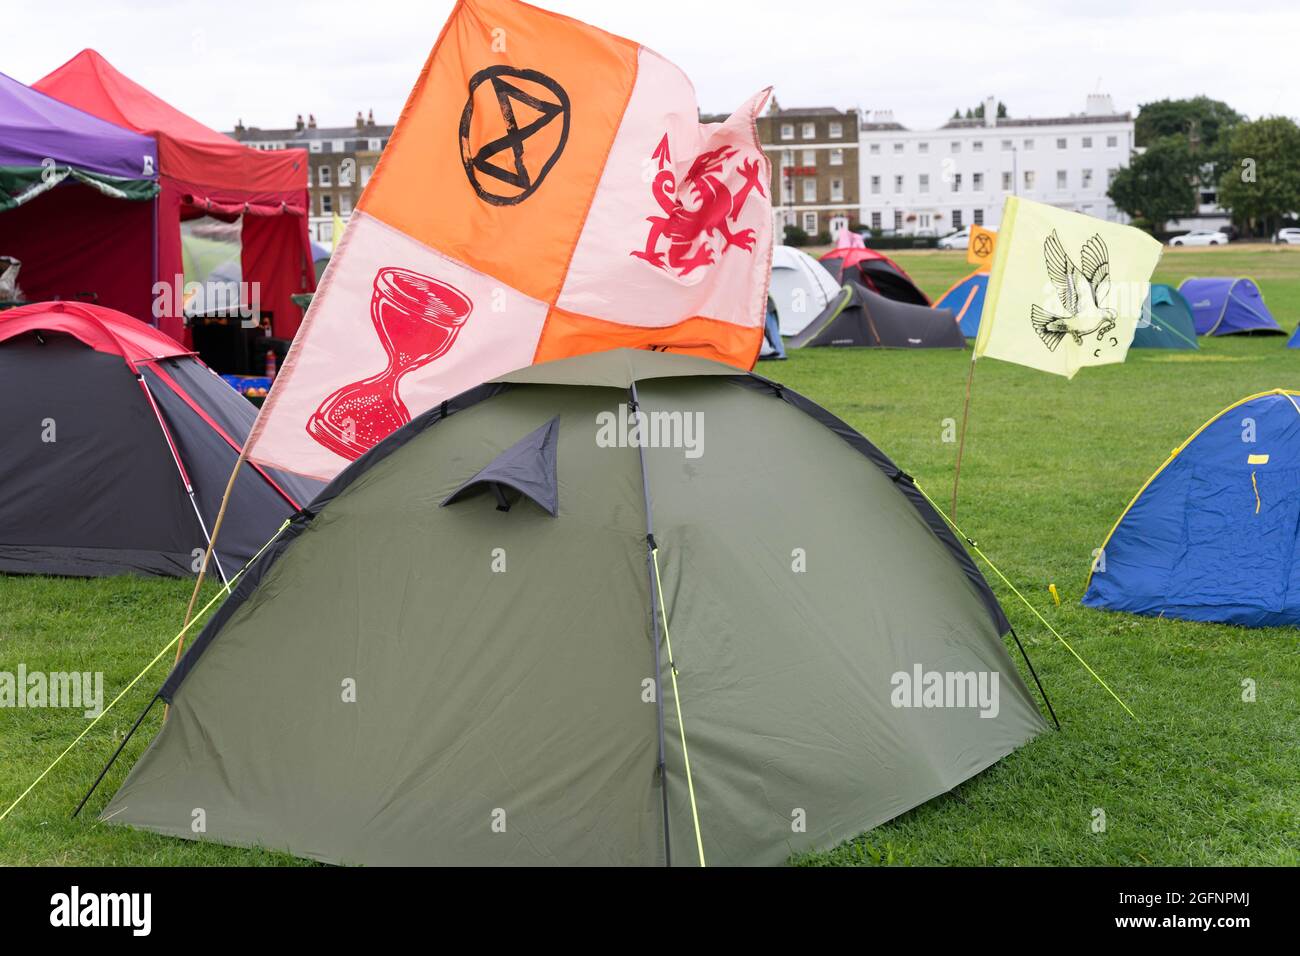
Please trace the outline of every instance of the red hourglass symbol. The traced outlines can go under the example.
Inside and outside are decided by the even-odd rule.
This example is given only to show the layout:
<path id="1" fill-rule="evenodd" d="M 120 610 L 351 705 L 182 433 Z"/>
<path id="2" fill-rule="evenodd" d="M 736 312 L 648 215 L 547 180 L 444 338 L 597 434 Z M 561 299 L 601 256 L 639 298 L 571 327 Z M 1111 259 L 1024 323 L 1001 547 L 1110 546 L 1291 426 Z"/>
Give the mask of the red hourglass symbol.
<path id="1" fill-rule="evenodd" d="M 319 444 L 352 461 L 411 420 L 410 415 L 397 390 L 402 376 L 433 361 L 449 350 L 473 307 L 467 295 L 439 280 L 402 268 L 387 267 L 380 270 L 374 280 L 370 311 L 372 321 L 389 359 L 384 371 L 338 389 L 322 403 L 306 424 L 307 431 Z"/>

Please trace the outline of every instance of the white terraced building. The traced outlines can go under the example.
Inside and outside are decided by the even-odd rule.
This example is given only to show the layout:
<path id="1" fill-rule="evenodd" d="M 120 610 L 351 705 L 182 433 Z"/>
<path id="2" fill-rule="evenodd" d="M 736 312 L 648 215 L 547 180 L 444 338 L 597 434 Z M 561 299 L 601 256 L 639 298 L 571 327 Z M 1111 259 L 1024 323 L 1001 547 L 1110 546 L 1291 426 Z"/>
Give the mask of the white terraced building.
<path id="1" fill-rule="evenodd" d="M 1128 222 L 1105 193 L 1117 170 L 1127 165 L 1134 146 L 1134 122 L 1130 113 L 1117 113 L 1108 95 L 1092 94 L 1082 114 L 1050 118 L 997 118 L 994 98 L 984 101 L 984 119 L 953 119 L 937 130 L 910 130 L 894 120 L 891 112 L 875 112 L 860 124 L 859 175 L 863 225 L 890 234 L 943 236 L 973 223 L 997 228 L 1005 196 L 1013 194 L 1114 222 Z"/>

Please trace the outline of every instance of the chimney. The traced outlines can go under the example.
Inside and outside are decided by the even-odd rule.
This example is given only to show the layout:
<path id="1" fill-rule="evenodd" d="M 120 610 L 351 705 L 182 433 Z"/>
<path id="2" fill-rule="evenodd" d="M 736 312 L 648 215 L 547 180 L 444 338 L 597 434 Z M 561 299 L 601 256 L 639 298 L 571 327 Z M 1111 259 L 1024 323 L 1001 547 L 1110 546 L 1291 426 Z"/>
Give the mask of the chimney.
<path id="1" fill-rule="evenodd" d="M 992 96 L 987 96 L 984 101 L 983 121 L 985 127 L 991 128 L 997 126 L 997 103 L 996 98 Z"/>
<path id="2" fill-rule="evenodd" d="M 358 111 L 355 120 L 355 124 L 357 129 L 362 129 L 365 123 L 363 115 L 361 111 Z"/>
<path id="3" fill-rule="evenodd" d="M 373 108 L 368 111 L 367 125 L 373 127 L 375 123 Z"/>
<path id="4" fill-rule="evenodd" d="M 872 115 L 872 122 L 881 124 L 894 122 L 894 115 L 892 110 L 875 110 Z"/>
<path id="5" fill-rule="evenodd" d="M 297 114 L 296 121 L 296 130 L 300 132 L 304 129 L 304 122 L 302 114 Z"/>
<path id="6" fill-rule="evenodd" d="M 312 129 L 317 129 L 317 123 L 314 114 L 308 113 L 308 119 L 307 128 Z"/>
<path id="7" fill-rule="evenodd" d="M 1107 94 L 1094 93 L 1088 95 L 1085 113 L 1090 116 L 1110 116 L 1115 114 L 1112 97 Z"/>
<path id="8" fill-rule="evenodd" d="M 237 138 L 241 136 L 245 131 L 245 127 L 242 121 L 242 118 L 239 118 L 234 128 L 235 133 Z"/>

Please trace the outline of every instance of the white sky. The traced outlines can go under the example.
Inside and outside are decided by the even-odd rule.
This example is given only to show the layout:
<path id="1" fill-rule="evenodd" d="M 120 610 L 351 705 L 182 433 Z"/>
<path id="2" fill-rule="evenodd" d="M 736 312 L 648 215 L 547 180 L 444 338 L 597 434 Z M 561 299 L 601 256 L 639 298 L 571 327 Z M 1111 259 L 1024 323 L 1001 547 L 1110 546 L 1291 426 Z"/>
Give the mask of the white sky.
<path id="1" fill-rule="evenodd" d="M 1300 115 L 1300 3 L 1295 0 L 987 0 L 925 0 L 921 2 L 866 0 L 539 0 L 544 5 L 643 43 L 677 63 L 691 76 L 705 112 L 729 112 L 757 89 L 772 84 L 783 106 L 810 105 L 892 109 L 897 120 L 913 128 L 930 128 L 992 93 L 1005 101 L 1013 116 L 1045 116 L 1082 111 L 1087 92 L 1110 92 L 1120 110 L 1134 110 L 1141 101 L 1206 93 L 1253 117 L 1270 114 Z M 2 72 L 31 84 L 86 46 L 93 46 L 129 76 L 210 126 L 228 131 L 237 118 L 262 127 L 291 127 L 296 113 L 315 113 L 320 125 L 350 125 L 357 111 L 373 108 L 379 122 L 393 122 L 452 4 L 443 0 L 62 0 L 55 5 L 5 0 Z"/>

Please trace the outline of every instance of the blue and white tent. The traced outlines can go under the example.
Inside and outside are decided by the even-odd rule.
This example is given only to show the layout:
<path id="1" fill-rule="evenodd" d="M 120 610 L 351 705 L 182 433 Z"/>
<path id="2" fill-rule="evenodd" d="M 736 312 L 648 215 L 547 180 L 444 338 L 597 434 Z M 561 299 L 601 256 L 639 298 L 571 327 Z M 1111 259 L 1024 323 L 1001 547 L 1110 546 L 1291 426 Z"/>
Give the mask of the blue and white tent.
<path id="1" fill-rule="evenodd" d="M 1082 602 L 1087 606 L 1142 614 L 1250 626 L 1300 626 L 1300 556 L 1297 552 L 1297 532 L 1300 527 L 1300 392 L 1280 389 L 1247 397 L 1223 410 L 1189 437 L 1142 487 L 1120 517 L 1100 549 Z"/>

